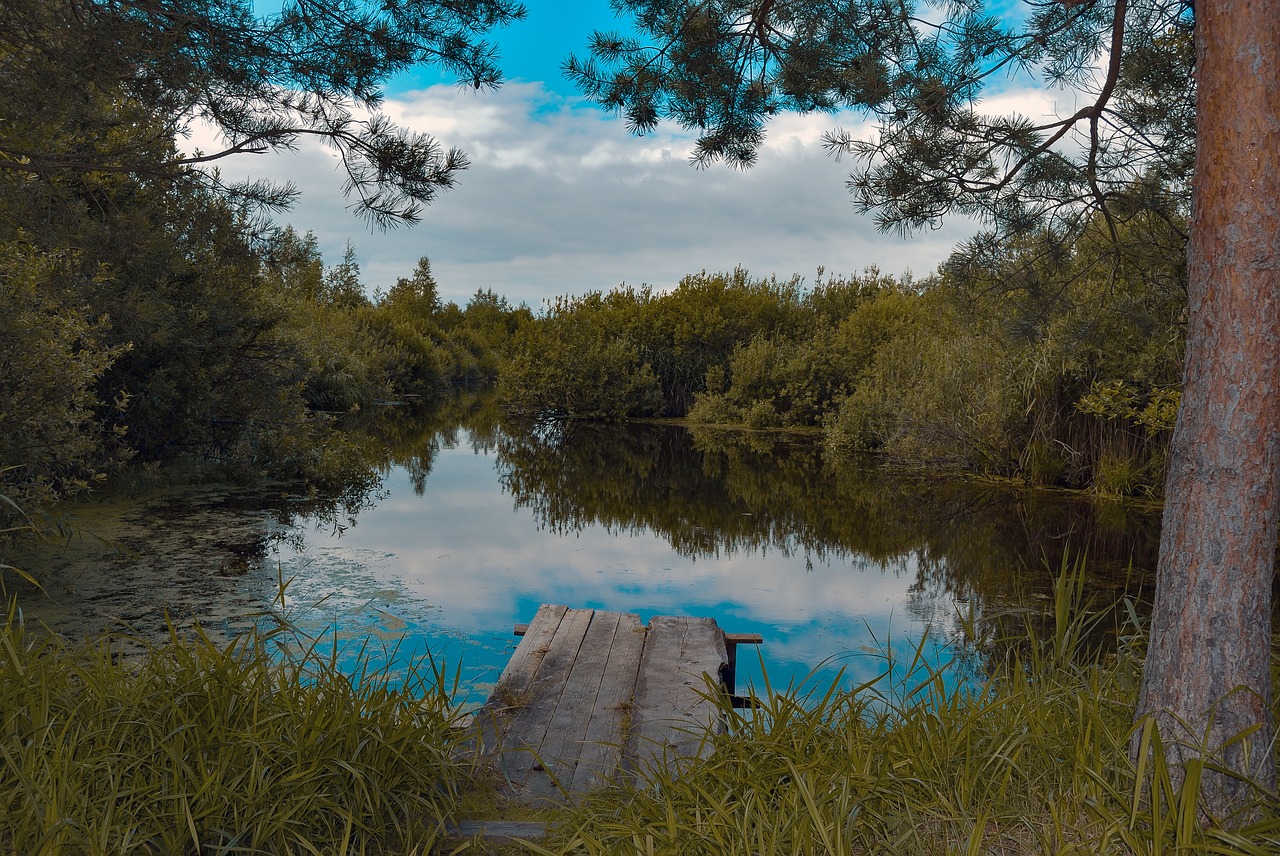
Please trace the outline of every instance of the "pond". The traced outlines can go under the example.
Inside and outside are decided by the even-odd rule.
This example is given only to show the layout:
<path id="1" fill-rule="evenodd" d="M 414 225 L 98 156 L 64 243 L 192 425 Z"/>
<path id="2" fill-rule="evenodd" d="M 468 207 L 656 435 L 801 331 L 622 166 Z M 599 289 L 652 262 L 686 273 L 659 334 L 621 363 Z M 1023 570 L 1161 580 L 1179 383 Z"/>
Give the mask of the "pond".
<path id="1" fill-rule="evenodd" d="M 377 491 L 342 506 L 309 503 L 280 489 L 247 490 L 216 486 L 151 489 L 78 508 L 69 519 L 77 534 L 62 545 L 25 554 L 16 562 L 42 579 L 45 595 L 27 591 L 18 598 L 25 616 L 66 634 L 124 626 L 145 640 L 164 636 L 169 621 L 181 630 L 198 622 L 217 639 L 242 631 L 274 609 L 352 668 L 358 651 L 393 672 L 428 652 L 459 677 L 459 702 L 481 702 L 516 645 L 512 625 L 530 621 L 541 602 L 652 614 L 713 616 L 727 632 L 760 632 L 766 641 L 757 653 L 740 651 L 739 688 L 799 684 L 815 668 L 817 682 L 861 683 L 885 672 L 888 653 L 899 666 L 918 647 L 934 665 L 958 658 L 975 667 L 974 630 L 1008 640 L 1038 621 L 1064 557 L 1088 557 L 1088 598 L 1108 609 L 1125 595 L 1141 601 L 1155 561 L 1159 514 L 1152 509 L 880 467 L 868 460 L 830 461 L 813 437 L 694 429 L 662 424 L 593 425 L 582 423 L 520 425 L 502 419 L 491 406 L 478 405 L 425 419 L 402 413 L 381 421 L 370 434 L 382 481 Z M 23 588 L 11 575 L 6 588 Z"/>

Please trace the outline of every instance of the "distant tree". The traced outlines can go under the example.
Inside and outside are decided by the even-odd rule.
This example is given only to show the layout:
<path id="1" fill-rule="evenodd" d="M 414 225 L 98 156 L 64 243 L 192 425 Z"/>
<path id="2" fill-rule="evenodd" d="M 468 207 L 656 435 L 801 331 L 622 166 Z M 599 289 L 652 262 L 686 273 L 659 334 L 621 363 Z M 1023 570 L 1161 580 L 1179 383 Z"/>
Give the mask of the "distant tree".
<path id="1" fill-rule="evenodd" d="M 349 240 L 344 248 L 343 260 L 325 271 L 323 279 L 323 299 L 329 305 L 346 309 L 354 308 L 368 303 L 360 277 L 360 268 L 354 245 Z"/>
<path id="2" fill-rule="evenodd" d="M 432 273 L 429 257 L 423 255 L 418 261 L 411 278 L 400 277 L 386 295 L 386 303 L 395 310 L 419 321 L 428 321 L 441 307 L 437 283 Z"/>
<path id="3" fill-rule="evenodd" d="M 321 299 L 324 289 L 324 267 L 316 236 L 311 231 L 300 237 L 291 226 L 280 230 L 275 230 L 263 244 L 262 249 L 264 274 L 275 289 L 303 302 L 318 303 Z"/>
<path id="4" fill-rule="evenodd" d="M 439 190 L 449 187 L 468 161 L 457 149 L 444 151 L 431 137 L 397 128 L 380 112 L 381 85 L 389 76 L 419 64 L 437 64 L 478 90 L 500 84 L 495 48 L 482 36 L 525 15 L 517 0 L 386 0 L 372 5 L 354 0 L 286 0 L 278 14 L 260 17 L 249 0 L 0 0 L 0 103 L 5 105 L 0 134 L 0 171 L 48 180 L 97 173 L 165 177 L 238 154 L 292 149 L 305 137 L 328 143 L 340 157 L 346 194 L 355 197 L 355 211 L 380 226 L 414 221 Z M 295 190 L 259 182 L 227 185 L 212 171 L 200 174 L 227 197 L 276 208 L 289 204 Z M 214 151 L 156 156 L 158 142 L 187 135 L 197 121 L 213 125 L 226 141 Z"/>
<path id="5" fill-rule="evenodd" d="M 490 350 L 505 351 L 516 331 L 533 316 L 527 306 L 512 307 L 506 297 L 499 295 L 490 288 L 476 290 L 461 314 L 461 320 Z"/>
<path id="6" fill-rule="evenodd" d="M 1213 755 L 1202 779 L 1203 808 L 1224 822 L 1262 791 L 1275 794 L 1270 670 L 1271 600 L 1280 499 L 1280 292 L 1275 260 L 1280 234 L 1280 20 L 1271 4 L 1221 0 L 1174 0 L 1070 0 L 1035 2 L 1025 20 L 992 15 L 976 0 L 917 11 L 914 4 L 863 0 L 837 6 L 815 0 L 730 0 L 713 4 L 683 0 L 615 0 L 642 36 L 594 35 L 589 59 L 569 58 L 566 69 L 587 95 L 643 133 L 665 118 L 698 132 L 694 163 L 753 164 L 769 119 L 783 110 L 807 112 L 856 108 L 873 114 L 880 127 L 869 138 L 837 129 L 826 137 L 830 150 L 854 158 L 849 186 L 861 208 L 876 212 L 879 227 L 908 231 L 956 214 L 979 218 L 993 229 L 977 242 L 995 248 L 1006 238 L 1046 230 L 1068 241 L 1088 219 L 1100 215 L 1113 236 L 1130 218 L 1157 216 L 1175 224 L 1190 211 L 1187 356 L 1183 396 L 1172 446 L 1155 608 L 1138 712 L 1159 721 L 1169 759 L 1191 765 Z M 984 115 L 978 108 L 979 94 L 1001 76 L 1078 92 L 1082 106 L 1048 119 Z"/>
<path id="7" fill-rule="evenodd" d="M 498 294 L 491 288 L 478 288 L 466 305 L 466 311 L 480 311 L 491 309 L 507 313 L 511 308 L 507 298 Z"/>

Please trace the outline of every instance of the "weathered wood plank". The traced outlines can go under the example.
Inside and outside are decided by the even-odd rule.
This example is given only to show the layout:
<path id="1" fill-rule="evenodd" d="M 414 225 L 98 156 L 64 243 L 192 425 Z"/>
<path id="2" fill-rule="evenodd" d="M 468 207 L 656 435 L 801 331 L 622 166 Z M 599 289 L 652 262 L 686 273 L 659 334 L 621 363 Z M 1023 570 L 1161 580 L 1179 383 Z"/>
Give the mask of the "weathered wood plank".
<path id="1" fill-rule="evenodd" d="M 515 627 L 524 637 L 477 720 L 493 730 L 495 739 L 482 741 L 507 781 L 507 795 L 529 803 L 574 799 L 605 783 L 618 772 L 664 763 L 705 752 L 704 730 L 719 726 L 719 706 L 706 695 L 709 678 L 721 682 L 731 678 L 737 644 L 760 644 L 760 634 L 724 634 L 711 618 L 654 617 L 647 631 L 636 615 L 543 605 L 531 625 Z"/>
<path id="2" fill-rule="evenodd" d="M 614 612 L 594 611 L 577 656 L 573 663 L 538 753 L 540 763 L 532 770 L 527 780 L 526 795 L 533 799 L 554 799 L 569 790 L 583 745 L 583 740 L 596 709 L 596 704 L 600 689 L 607 677 L 607 665 L 621 614 Z"/>
<path id="3" fill-rule="evenodd" d="M 514 788 L 522 788 L 526 784 L 529 774 L 539 763 L 535 754 L 540 752 L 561 697 L 591 621 L 593 610 L 568 609 L 564 614 L 532 681 L 524 703 L 512 716 L 502 740 L 500 755 L 500 770 Z"/>
<path id="4" fill-rule="evenodd" d="M 596 702 L 595 710 L 586 731 L 578 764 L 568 789 L 571 796 L 578 797 L 601 786 L 621 768 L 622 753 L 632 724 L 635 693 L 646 635 L 646 630 L 636 614 L 626 613 L 620 616 L 614 642 Z"/>
<path id="5" fill-rule="evenodd" d="M 534 622 L 534 631 L 521 639 L 484 705 L 473 716 L 471 748 L 482 754 L 491 754 L 499 748 L 511 711 L 527 703 L 534 678 L 548 651 L 555 633 L 568 609 L 568 606 L 544 604 L 539 607 Z"/>
<path id="6" fill-rule="evenodd" d="M 546 654 L 550 650 L 551 642 L 564 616 L 568 610 L 568 606 L 543 604 L 539 609 L 532 625 L 533 633 L 525 633 L 494 688 L 491 698 L 500 704 L 505 700 L 521 700 L 528 691 Z"/>
<path id="7" fill-rule="evenodd" d="M 701 754 L 707 750 L 702 741 L 702 731 L 718 726 L 719 712 L 716 704 L 705 695 L 708 688 L 707 677 L 718 684 L 728 664 L 724 635 L 713 619 L 657 616 L 649 622 L 636 690 L 632 728 L 623 763 L 631 770 L 661 763 L 674 763 L 676 759 Z"/>

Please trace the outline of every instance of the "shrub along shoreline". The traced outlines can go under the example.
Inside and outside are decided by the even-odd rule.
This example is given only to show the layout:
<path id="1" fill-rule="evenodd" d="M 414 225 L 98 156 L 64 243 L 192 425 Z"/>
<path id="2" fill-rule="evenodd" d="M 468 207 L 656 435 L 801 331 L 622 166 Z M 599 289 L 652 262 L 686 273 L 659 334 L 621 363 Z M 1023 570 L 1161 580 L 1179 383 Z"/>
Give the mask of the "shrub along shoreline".
<path id="1" fill-rule="evenodd" d="M 1176 258 L 1133 252 L 1105 260 L 1086 234 L 1068 253 L 1053 254 L 1033 241 L 980 264 L 973 252 L 959 252 L 932 277 L 888 276 L 873 268 L 858 276 L 819 278 L 807 289 L 799 277 L 755 279 L 745 270 L 687 276 L 671 292 L 626 287 L 549 301 L 540 313 L 516 329 L 496 384 L 504 407 L 540 419 L 686 418 L 692 424 L 816 430 L 832 453 L 871 451 L 905 464 L 937 466 L 1114 496 L 1158 496 L 1163 484 L 1165 456 L 1179 399 L 1185 300 Z"/>

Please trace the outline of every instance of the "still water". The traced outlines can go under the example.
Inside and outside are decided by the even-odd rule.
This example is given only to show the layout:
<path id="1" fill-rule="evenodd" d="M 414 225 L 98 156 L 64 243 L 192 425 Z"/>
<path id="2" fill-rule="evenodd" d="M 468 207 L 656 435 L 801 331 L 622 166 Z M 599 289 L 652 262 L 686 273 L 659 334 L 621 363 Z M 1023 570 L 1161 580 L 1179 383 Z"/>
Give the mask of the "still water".
<path id="1" fill-rule="evenodd" d="M 63 633 L 108 624 L 143 635 L 163 630 L 165 619 L 204 625 L 213 636 L 233 634 L 281 605 L 287 618 L 353 668 L 357 651 L 394 673 L 428 652 L 460 678 L 459 702 L 481 702 L 514 648 L 513 625 L 531 620 L 541 602 L 652 614 L 713 616 L 726 631 L 762 633 L 764 646 L 740 651 L 739 688 L 800 684 L 816 668 L 816 682 L 861 683 L 885 672 L 888 653 L 900 665 L 919 646 L 932 664 L 973 659 L 972 634 L 1019 634 L 1046 599 L 1063 556 L 1088 556 L 1090 597 L 1104 609 L 1126 594 L 1139 599 L 1154 563 L 1157 517 L 1152 510 L 876 467 L 865 461 L 828 461 L 812 438 L 694 430 L 659 424 L 515 426 L 482 409 L 444 423 L 397 420 L 379 429 L 381 487 L 344 514 L 308 515 L 307 504 L 285 494 L 206 488 L 153 490 L 80 509 L 74 525 L 83 533 L 50 559 L 27 556 L 27 565 L 45 578 L 47 596 L 23 595 L 25 613 Z"/>

